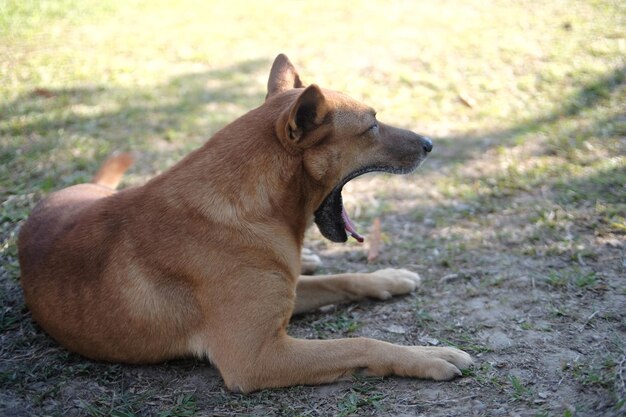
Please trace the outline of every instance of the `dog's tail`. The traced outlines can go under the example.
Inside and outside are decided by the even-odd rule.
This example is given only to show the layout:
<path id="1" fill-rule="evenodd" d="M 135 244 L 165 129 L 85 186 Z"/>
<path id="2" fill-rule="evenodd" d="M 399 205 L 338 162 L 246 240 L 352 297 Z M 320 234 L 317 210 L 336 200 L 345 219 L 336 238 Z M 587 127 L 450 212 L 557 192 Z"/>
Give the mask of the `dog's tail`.
<path id="1" fill-rule="evenodd" d="M 91 182 L 95 184 L 102 185 L 114 189 L 117 187 L 124 173 L 132 164 L 134 160 L 133 156 L 129 153 L 121 153 L 109 157 L 103 164 L 93 178 Z"/>

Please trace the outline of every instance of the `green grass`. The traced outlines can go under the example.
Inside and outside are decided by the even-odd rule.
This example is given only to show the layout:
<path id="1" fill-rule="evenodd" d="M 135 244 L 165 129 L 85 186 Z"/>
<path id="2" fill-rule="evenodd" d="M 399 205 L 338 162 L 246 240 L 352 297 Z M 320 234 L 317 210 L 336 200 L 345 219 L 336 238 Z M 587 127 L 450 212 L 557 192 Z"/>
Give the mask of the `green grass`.
<path id="1" fill-rule="evenodd" d="M 83 408 L 86 414 L 91 417 L 137 417 L 143 414 L 143 407 L 150 394 L 146 393 L 135 394 L 131 393 L 120 393 L 119 395 L 107 396 L 103 396 L 89 403 L 84 403 Z"/>
<path id="2" fill-rule="evenodd" d="M 347 392 L 337 399 L 336 405 L 337 411 L 336 415 L 339 417 L 346 417 L 352 415 L 356 415 L 376 413 L 380 413 L 383 408 L 380 403 L 386 395 L 378 390 L 377 391 L 376 382 L 380 382 L 381 378 L 356 376 L 353 382 L 353 385 Z"/>
<path id="3" fill-rule="evenodd" d="M 359 322 L 347 313 L 343 312 L 328 315 L 313 323 L 312 326 L 316 333 L 318 338 L 329 338 L 330 335 L 335 334 L 341 334 L 348 335 L 358 330 L 361 326 Z"/>
<path id="4" fill-rule="evenodd" d="M 584 271 L 579 266 L 557 270 L 550 271 L 544 281 L 551 287 L 557 289 L 564 289 L 571 288 L 577 290 L 593 290 L 600 282 L 594 271 Z"/>
<path id="5" fill-rule="evenodd" d="M 615 381 L 615 365 L 616 361 L 612 357 L 605 355 L 598 355 L 598 356 L 579 362 L 574 363 L 569 370 L 575 379 L 576 378 L 584 387 L 599 387 L 612 388 Z"/>
<path id="6" fill-rule="evenodd" d="M 432 327 L 435 323 L 434 319 L 426 309 L 418 307 L 422 304 L 418 301 L 415 302 L 416 307 L 414 313 L 414 321 L 420 329 L 426 329 Z"/>
<path id="7" fill-rule="evenodd" d="M 196 400 L 194 396 L 189 394 L 180 394 L 176 400 L 175 403 L 171 409 L 159 412 L 158 417 L 193 417 L 197 415 L 197 405 Z"/>
<path id="8" fill-rule="evenodd" d="M 509 380 L 511 388 L 511 395 L 515 401 L 528 401 L 532 397 L 533 393 L 518 377 L 514 375 L 510 375 Z"/>
<path id="9" fill-rule="evenodd" d="M 491 348 L 481 343 L 477 342 L 475 337 L 465 334 L 456 334 L 446 338 L 439 338 L 440 342 L 445 346 L 451 346 L 465 351 L 471 354 L 475 354 L 486 353 L 491 352 Z"/>
<path id="10" fill-rule="evenodd" d="M 0 33 L 3 37 L 26 36 L 32 36 L 38 33 L 43 25 L 58 24 L 58 25 L 77 24 L 84 20 L 88 16 L 103 16 L 113 11 L 112 5 L 107 2 L 102 2 L 90 0 L 78 2 L 70 0 L 4 0 L 0 5 Z"/>

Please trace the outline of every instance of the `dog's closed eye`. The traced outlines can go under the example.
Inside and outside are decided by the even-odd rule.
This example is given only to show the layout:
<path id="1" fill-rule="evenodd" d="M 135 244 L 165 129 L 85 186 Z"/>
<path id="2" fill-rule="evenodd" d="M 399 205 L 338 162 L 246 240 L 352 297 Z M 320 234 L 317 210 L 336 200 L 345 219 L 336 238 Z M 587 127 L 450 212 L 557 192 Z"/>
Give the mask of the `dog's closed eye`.
<path id="1" fill-rule="evenodd" d="M 378 126 L 379 127 L 377 122 L 376 122 L 373 124 L 360 134 L 359 136 L 362 136 L 370 133 L 374 133 L 378 130 Z"/>

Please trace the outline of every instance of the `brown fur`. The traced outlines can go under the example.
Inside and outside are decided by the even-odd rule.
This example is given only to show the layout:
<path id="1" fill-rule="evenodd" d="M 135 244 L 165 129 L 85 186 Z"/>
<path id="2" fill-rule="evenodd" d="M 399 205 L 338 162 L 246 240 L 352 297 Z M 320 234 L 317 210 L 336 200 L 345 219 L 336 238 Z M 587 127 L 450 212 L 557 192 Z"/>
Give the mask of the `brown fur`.
<path id="1" fill-rule="evenodd" d="M 423 139 L 416 134 L 384 125 L 368 130 L 375 121 L 373 110 L 342 94 L 313 86 L 303 88 L 294 66 L 281 54 L 272 66 L 266 102 L 221 130 L 207 143 L 167 171 L 142 186 L 117 192 L 113 190 L 130 161 L 125 154 L 107 161 L 92 183 L 77 185 L 53 193 L 35 208 L 19 236 L 19 254 L 25 298 L 35 320 L 54 338 L 69 349 L 94 359 L 132 363 L 149 363 L 190 355 L 208 358 L 218 367 L 229 389 L 247 392 L 262 388 L 331 382 L 363 368 L 370 375 L 397 375 L 448 380 L 472 363 L 468 354 L 453 348 L 399 346 L 364 338 L 333 340 L 296 340 L 285 333 L 290 316 L 328 304 L 368 297 L 384 299 L 413 290 L 419 281 L 418 275 L 402 270 L 385 270 L 367 274 L 346 274 L 322 277 L 299 277 L 303 233 L 325 198 L 344 177 L 365 166 L 384 166 L 402 173 L 414 169 L 426 155 Z"/>

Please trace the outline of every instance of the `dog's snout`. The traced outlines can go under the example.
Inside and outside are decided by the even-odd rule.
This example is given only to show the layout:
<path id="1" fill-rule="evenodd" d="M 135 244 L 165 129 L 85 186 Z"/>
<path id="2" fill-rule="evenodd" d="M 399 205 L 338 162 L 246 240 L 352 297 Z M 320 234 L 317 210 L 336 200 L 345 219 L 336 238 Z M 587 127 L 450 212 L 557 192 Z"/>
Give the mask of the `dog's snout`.
<path id="1" fill-rule="evenodd" d="M 432 151 L 433 147 L 432 139 L 428 138 L 430 137 L 422 136 L 420 134 L 419 139 L 425 152 L 428 153 Z"/>

